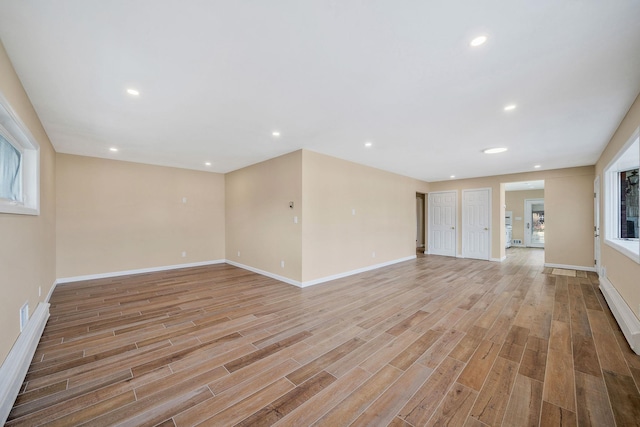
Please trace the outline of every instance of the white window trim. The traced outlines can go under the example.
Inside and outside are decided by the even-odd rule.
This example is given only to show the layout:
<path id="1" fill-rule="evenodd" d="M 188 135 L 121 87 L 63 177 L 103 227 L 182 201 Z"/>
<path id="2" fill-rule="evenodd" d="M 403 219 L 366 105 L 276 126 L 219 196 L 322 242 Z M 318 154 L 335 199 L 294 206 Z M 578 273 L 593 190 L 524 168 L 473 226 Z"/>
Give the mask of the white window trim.
<path id="1" fill-rule="evenodd" d="M 22 202 L 17 202 L 4 199 L 0 199 L 0 213 L 35 215 L 40 215 L 40 147 L 28 129 L 13 110 L 5 97 L 0 92 L 0 133 L 13 145 L 22 153 Z"/>
<path id="2" fill-rule="evenodd" d="M 633 169 L 638 167 L 640 163 L 640 151 L 638 154 L 637 163 L 621 167 L 617 164 L 622 156 L 640 137 L 640 128 L 638 128 L 627 142 L 622 148 L 614 157 L 604 170 L 604 205 L 605 203 L 604 216 L 605 231 L 604 240 L 605 244 L 609 246 L 640 264 L 640 239 L 622 239 L 618 237 L 619 205 L 619 184 L 618 173 L 623 170 Z"/>

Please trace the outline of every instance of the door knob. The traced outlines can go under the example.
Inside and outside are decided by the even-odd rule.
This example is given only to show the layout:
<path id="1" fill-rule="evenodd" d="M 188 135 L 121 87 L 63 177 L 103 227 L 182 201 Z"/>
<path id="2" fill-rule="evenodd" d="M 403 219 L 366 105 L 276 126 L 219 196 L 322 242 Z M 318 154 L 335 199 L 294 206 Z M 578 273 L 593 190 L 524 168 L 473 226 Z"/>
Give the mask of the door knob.
<path id="1" fill-rule="evenodd" d="M 486 228 L 485 226 L 484 230 L 488 230 L 487 226 Z"/>
<path id="2" fill-rule="evenodd" d="M 452 230 L 456 228 L 452 226 L 451 228 Z"/>

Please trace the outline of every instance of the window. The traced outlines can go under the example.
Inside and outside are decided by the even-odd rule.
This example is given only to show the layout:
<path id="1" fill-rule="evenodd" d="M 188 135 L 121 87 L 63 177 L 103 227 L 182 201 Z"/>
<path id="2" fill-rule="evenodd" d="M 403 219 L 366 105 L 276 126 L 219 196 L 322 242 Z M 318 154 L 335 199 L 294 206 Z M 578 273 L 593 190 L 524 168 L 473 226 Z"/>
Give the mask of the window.
<path id="1" fill-rule="evenodd" d="M 0 199 L 12 202 L 22 202 L 22 153 L 19 149 L 15 147 L 0 133 Z"/>
<path id="2" fill-rule="evenodd" d="M 619 187 L 620 207 L 619 230 L 618 237 L 624 239 L 638 239 L 639 233 L 638 213 L 639 209 L 638 196 L 638 175 L 639 169 L 637 168 L 631 170 L 619 172 Z"/>
<path id="3" fill-rule="evenodd" d="M 39 146 L 30 133 L 11 108 L 0 92 L 0 213 L 24 214 L 39 215 Z"/>
<path id="4" fill-rule="evenodd" d="M 620 152 L 614 158 L 604 171 L 605 185 L 605 243 L 631 258 L 640 264 L 640 220 L 639 216 L 640 206 L 638 186 L 640 167 L 640 140 L 638 129 Z"/>

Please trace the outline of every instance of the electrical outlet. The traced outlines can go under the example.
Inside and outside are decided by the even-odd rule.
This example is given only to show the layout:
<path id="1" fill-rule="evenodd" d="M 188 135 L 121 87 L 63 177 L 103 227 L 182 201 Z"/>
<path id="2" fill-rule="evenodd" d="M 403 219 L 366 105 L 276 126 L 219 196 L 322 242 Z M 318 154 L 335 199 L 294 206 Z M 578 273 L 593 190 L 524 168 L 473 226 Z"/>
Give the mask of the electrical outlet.
<path id="1" fill-rule="evenodd" d="M 356 214 L 356 210 L 354 209 L 356 208 L 352 209 L 352 215 L 355 216 Z"/>
<path id="2" fill-rule="evenodd" d="M 42 294 L 42 289 L 40 285 L 39 287 L 38 294 L 39 298 Z"/>
<path id="3" fill-rule="evenodd" d="M 187 203 L 187 198 L 185 197 L 182 198 L 182 203 L 185 204 Z"/>
<path id="4" fill-rule="evenodd" d="M 283 259 L 281 262 L 281 268 L 284 268 L 285 267 L 285 263 Z"/>
<path id="5" fill-rule="evenodd" d="M 375 250 L 373 253 L 372 251 L 372 258 L 375 258 L 376 256 Z"/>
<path id="6" fill-rule="evenodd" d="M 237 251 L 237 256 L 240 257 L 240 251 Z"/>
<path id="7" fill-rule="evenodd" d="M 298 222 L 298 217 L 296 216 L 294 216 L 294 223 L 297 224 Z"/>
<path id="8" fill-rule="evenodd" d="M 22 332 L 28 321 L 29 315 L 29 306 L 28 301 L 20 308 L 19 312 L 20 326 L 20 331 Z"/>
<path id="9" fill-rule="evenodd" d="M 187 255 L 187 252 L 186 251 L 182 251 L 181 255 L 184 259 Z"/>

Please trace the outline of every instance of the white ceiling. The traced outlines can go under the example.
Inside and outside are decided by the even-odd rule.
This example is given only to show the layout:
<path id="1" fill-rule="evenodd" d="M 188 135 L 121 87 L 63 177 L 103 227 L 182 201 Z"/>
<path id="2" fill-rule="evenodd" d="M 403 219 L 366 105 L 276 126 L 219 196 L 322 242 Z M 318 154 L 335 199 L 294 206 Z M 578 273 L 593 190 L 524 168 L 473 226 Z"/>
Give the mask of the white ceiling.
<path id="1" fill-rule="evenodd" d="M 505 183 L 505 191 L 516 191 L 537 190 L 544 189 L 544 180 L 530 180 L 532 181 L 514 182 Z"/>
<path id="2" fill-rule="evenodd" d="M 515 1 L 308 1 L 116 0 L 102 1 L 70 0 L 0 0 L 0 36 L 56 150 L 61 152 L 219 172 L 226 172 L 298 149 L 304 148 L 428 181 L 530 171 L 538 163 L 542 170 L 594 164 L 640 90 L 640 1 L 563 0 Z M 482 47 L 470 48 L 469 41 L 481 33 L 490 37 Z M 508 146 L 506 154 L 482 155 L 482 148 Z M 141 91 L 136 99 L 125 92 L 131 86 Z M 513 112 L 502 111 L 510 102 L 518 105 Z M 282 133 L 278 139 L 270 135 L 276 129 Z"/>

